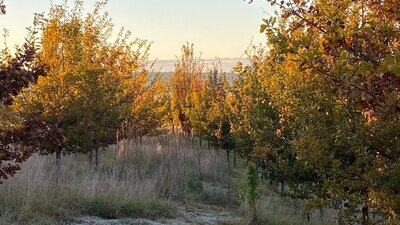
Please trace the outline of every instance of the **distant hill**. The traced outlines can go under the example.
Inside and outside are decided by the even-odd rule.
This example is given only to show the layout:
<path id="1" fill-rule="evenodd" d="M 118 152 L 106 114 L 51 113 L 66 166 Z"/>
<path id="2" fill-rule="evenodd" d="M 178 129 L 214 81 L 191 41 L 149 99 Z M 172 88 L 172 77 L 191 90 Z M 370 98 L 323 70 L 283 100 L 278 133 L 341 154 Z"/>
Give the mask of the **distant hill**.
<path id="1" fill-rule="evenodd" d="M 174 67 L 177 61 L 178 60 L 157 60 L 154 65 L 154 70 L 162 73 L 166 73 L 174 71 Z M 220 58 L 221 62 L 223 71 L 227 73 L 232 73 L 232 68 L 240 61 L 246 64 L 248 61 L 247 59 L 233 58 Z M 203 60 L 206 65 L 206 67 L 211 65 L 215 60 L 213 59 L 205 59 Z"/>

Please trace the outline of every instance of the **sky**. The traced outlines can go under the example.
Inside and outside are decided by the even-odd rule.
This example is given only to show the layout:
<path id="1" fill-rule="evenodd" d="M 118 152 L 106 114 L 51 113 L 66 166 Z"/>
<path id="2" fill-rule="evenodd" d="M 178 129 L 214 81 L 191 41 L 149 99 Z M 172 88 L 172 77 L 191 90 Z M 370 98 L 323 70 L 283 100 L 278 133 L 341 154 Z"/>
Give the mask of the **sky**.
<path id="1" fill-rule="evenodd" d="M 208 59 L 216 57 L 225 58 L 240 58 L 251 43 L 256 44 L 265 42 L 265 35 L 259 33 L 259 28 L 262 23 L 262 19 L 268 17 L 273 14 L 273 10 L 265 0 L 255 0 L 251 5 L 242 0 L 109 0 L 105 10 L 109 12 L 115 26 L 115 33 L 122 27 L 132 32 L 133 37 L 151 41 L 152 45 L 149 58 L 158 60 L 176 59 L 183 44 L 187 42 L 194 44 L 195 52 L 203 58 Z M 50 6 L 50 0 L 4 0 L 7 7 L 7 14 L 0 17 L 0 28 L 9 30 L 10 36 L 7 41 L 9 46 L 22 43 L 26 33 L 25 28 L 32 25 L 34 12 L 47 12 Z M 89 11 L 95 0 L 85 0 L 85 6 Z M 62 0 L 53 0 L 53 4 L 60 4 Z"/>

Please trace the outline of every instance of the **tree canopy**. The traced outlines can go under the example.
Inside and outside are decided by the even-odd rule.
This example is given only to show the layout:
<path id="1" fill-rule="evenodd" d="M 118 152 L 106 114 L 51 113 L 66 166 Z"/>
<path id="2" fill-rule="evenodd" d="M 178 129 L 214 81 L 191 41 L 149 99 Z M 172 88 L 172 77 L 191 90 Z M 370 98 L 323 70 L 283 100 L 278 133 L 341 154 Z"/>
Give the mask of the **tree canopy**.
<path id="1" fill-rule="evenodd" d="M 270 118 L 276 122 L 266 126 L 263 130 L 271 130 L 260 137 L 273 137 L 266 142 L 257 143 L 249 150 L 255 157 L 257 152 L 261 152 L 268 171 L 273 171 L 277 168 L 285 175 L 279 177 L 291 181 L 292 176 L 288 176 L 286 168 L 295 168 L 297 172 L 304 171 L 306 176 L 298 176 L 296 181 L 299 193 L 291 193 L 310 199 L 310 205 L 325 205 L 334 207 L 336 202 L 344 200 L 349 201 L 349 208 L 344 212 L 348 222 L 357 221 L 364 224 L 373 223 L 368 213 L 385 215 L 393 223 L 399 220 L 399 200 L 398 179 L 400 151 L 398 143 L 399 137 L 399 91 L 400 85 L 398 64 L 399 54 L 399 23 L 400 17 L 398 1 L 332 1 L 328 0 L 310 1 L 295 0 L 279 1 L 267 1 L 280 8 L 280 14 L 264 20 L 260 30 L 267 35 L 268 43 L 266 54 L 252 54 L 257 60 L 251 67 L 255 77 L 260 70 L 261 88 L 255 88 L 254 91 L 263 90 L 270 105 L 261 109 L 266 115 L 255 118 Z M 248 131 L 255 130 L 250 127 L 245 129 L 242 138 L 250 138 Z M 268 114 L 268 107 L 272 106 L 273 110 Z M 277 149 L 270 146 L 278 142 Z M 282 165 L 296 163 L 288 167 Z M 272 131 L 276 129 L 275 138 Z M 360 215 L 354 214 L 359 210 Z M 263 103 L 262 99 L 256 103 Z"/>
<path id="2" fill-rule="evenodd" d="M 116 132 L 124 125 L 143 127 L 148 126 L 145 131 L 141 131 L 140 135 L 148 134 L 159 125 L 158 120 L 162 120 L 157 116 L 151 115 L 151 111 L 156 112 L 157 108 L 145 108 L 155 106 L 150 104 L 159 101 L 148 94 L 157 93 L 159 82 L 150 78 L 147 62 L 148 42 L 137 39 L 130 41 L 130 33 L 122 29 L 114 42 L 109 41 L 112 31 L 112 23 L 107 13 L 101 10 L 107 2 L 97 2 L 92 12 L 84 17 L 82 1 L 75 1 L 74 7 L 70 10 L 64 5 L 52 7 L 47 15 L 43 14 L 38 14 L 35 19 L 35 23 L 41 26 L 42 33 L 38 58 L 46 67 L 47 76 L 40 78 L 35 86 L 25 90 L 16 99 L 14 109 L 23 115 L 33 113 L 41 114 L 46 121 L 61 129 L 66 139 L 64 144 L 55 149 L 45 149 L 43 153 L 50 153 L 55 151 L 74 152 L 87 152 L 112 143 L 116 140 Z"/>

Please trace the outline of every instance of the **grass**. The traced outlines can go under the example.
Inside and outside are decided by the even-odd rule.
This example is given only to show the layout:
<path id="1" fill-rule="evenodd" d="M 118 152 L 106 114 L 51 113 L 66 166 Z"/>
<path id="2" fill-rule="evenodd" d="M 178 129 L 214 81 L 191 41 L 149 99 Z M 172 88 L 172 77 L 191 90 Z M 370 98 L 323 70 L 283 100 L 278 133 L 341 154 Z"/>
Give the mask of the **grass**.
<path id="1" fill-rule="evenodd" d="M 249 215 L 249 210 L 244 197 L 246 187 L 245 166 L 243 161 L 237 168 L 230 171 L 226 161 L 226 153 L 213 150 L 209 150 L 205 147 L 201 148 L 180 137 L 168 135 L 144 139 L 142 144 L 134 141 L 123 141 L 100 152 L 100 163 L 98 167 L 89 163 L 88 155 L 70 155 L 62 157 L 61 170 L 57 169 L 54 156 L 43 156 L 35 155 L 22 165 L 22 169 L 17 175 L 0 186 L 0 225 L 12 225 L 39 224 L 44 225 L 67 224 L 82 216 L 95 216 L 108 219 L 123 218 L 145 218 L 150 219 L 173 218 L 178 215 L 178 206 L 185 202 L 194 206 L 203 204 L 213 206 L 234 212 L 245 217 Z M 260 224 L 308 224 L 303 212 L 295 211 L 292 200 L 282 198 L 267 191 L 267 184 L 261 185 L 263 197 L 259 202 L 258 208 Z M 322 222 L 317 214 L 312 215 L 310 224 L 331 224 L 331 214 L 327 212 Z M 227 224 L 241 225 L 237 222 L 218 221 L 218 224 Z"/>
<path id="2" fill-rule="evenodd" d="M 96 168 L 88 162 L 86 155 L 71 155 L 62 157 L 61 166 L 61 171 L 58 175 L 54 156 L 43 156 L 35 155 L 22 165 L 22 170 L 14 177 L 0 186 L 0 224 L 57 224 L 61 222 L 68 222 L 82 215 L 88 215 L 106 218 L 150 218 L 174 217 L 176 213 L 176 202 L 183 201 L 184 185 L 184 174 L 191 178 L 199 177 L 197 165 L 200 156 L 202 169 L 201 173 L 216 180 L 223 180 L 221 171 L 226 171 L 222 158 L 214 151 L 210 152 L 206 150 L 197 151 L 185 140 L 172 136 L 159 136 L 161 137 L 144 139 L 143 144 L 132 141 L 124 141 L 101 152 L 100 166 Z M 193 191 L 199 186 L 198 181 L 191 184 Z"/>
<path id="3" fill-rule="evenodd" d="M 241 203 L 237 213 L 248 219 L 244 225 L 252 224 L 250 225 L 266 225 L 264 224 L 273 225 L 330 225 L 337 224 L 337 215 L 333 210 L 323 209 L 323 215 L 320 215 L 320 210 L 311 211 L 309 215 L 309 222 L 307 218 L 306 206 L 304 202 L 298 200 L 296 201 L 287 197 L 282 197 L 273 191 L 277 188 L 272 186 L 271 182 L 264 180 L 259 183 L 258 193 L 260 194 L 260 198 L 257 202 L 257 217 L 255 221 L 252 221 L 252 211 L 246 199 L 247 191 L 246 166 L 242 161 L 238 168 L 234 168 L 232 172 L 232 182 L 233 190 L 239 198 Z"/>
<path id="4" fill-rule="evenodd" d="M 336 214 L 332 211 L 324 208 L 324 214 L 321 218 L 318 210 L 310 212 L 310 221 L 307 220 L 307 213 L 305 210 L 305 204 L 301 202 L 295 202 L 295 200 L 288 198 L 283 198 L 277 195 L 272 194 L 268 197 L 264 196 L 258 203 L 258 220 L 256 224 L 265 225 L 263 224 L 276 225 L 331 225 L 336 224 Z M 294 207 L 297 203 L 298 207 Z"/>

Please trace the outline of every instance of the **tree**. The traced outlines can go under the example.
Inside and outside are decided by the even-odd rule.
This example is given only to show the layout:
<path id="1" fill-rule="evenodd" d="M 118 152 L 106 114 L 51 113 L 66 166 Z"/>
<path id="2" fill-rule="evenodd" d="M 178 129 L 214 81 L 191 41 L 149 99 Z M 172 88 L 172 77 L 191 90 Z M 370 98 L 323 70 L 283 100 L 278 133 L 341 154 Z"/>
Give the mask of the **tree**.
<path id="1" fill-rule="evenodd" d="M 157 77 L 153 79 L 149 77 L 149 71 L 144 71 L 137 76 L 137 79 L 127 87 L 130 93 L 132 93 L 127 113 L 126 120 L 123 125 L 123 134 L 121 138 L 139 138 L 139 140 L 146 135 L 155 135 L 163 132 L 163 125 L 167 122 L 163 120 L 167 117 L 167 111 L 169 96 L 166 87 L 168 85 Z"/>
<path id="2" fill-rule="evenodd" d="M 188 135 L 192 134 L 192 122 L 190 119 L 190 114 L 194 107 L 193 99 L 194 99 L 190 92 L 194 93 L 200 88 L 202 80 L 202 76 L 204 64 L 202 63 L 200 59 L 194 56 L 193 44 L 188 43 L 182 47 L 182 53 L 181 57 L 178 61 L 175 66 L 175 70 L 171 78 L 172 86 L 172 94 L 171 99 L 172 115 L 174 123 L 179 125 L 184 133 Z"/>
<path id="3" fill-rule="evenodd" d="M 228 105 L 229 97 L 230 85 L 228 81 L 224 72 L 220 68 L 220 62 L 216 61 L 212 67 L 210 68 L 205 86 L 205 98 L 207 110 L 206 117 L 206 139 L 210 141 L 213 146 L 218 148 L 226 150 L 228 163 L 230 163 L 230 159 L 229 154 L 234 148 L 235 143 L 231 134 L 231 113 L 230 109 Z M 233 161 L 236 163 L 236 160 Z"/>
<path id="4" fill-rule="evenodd" d="M 44 154 L 56 152 L 58 160 L 62 152 L 67 153 L 96 151 L 96 165 L 98 148 L 115 142 L 117 130 L 131 117 L 132 110 L 138 95 L 133 85 L 147 85 L 145 66 L 148 48 L 147 42 L 139 40 L 130 41 L 130 32 L 121 31 L 114 42 L 107 41 L 112 33 L 112 25 L 107 13 L 102 13 L 102 9 L 106 2 L 97 2 L 92 12 L 85 17 L 82 16 L 83 7 L 82 2 L 77 0 L 74 7 L 69 11 L 66 5 L 52 7 L 47 15 L 41 14 L 36 17 L 35 23 L 41 26 L 42 33 L 40 50 L 38 59 L 47 65 L 46 70 L 47 76 L 39 79 L 37 85 L 24 91 L 18 98 L 13 107 L 22 114 L 36 113 L 41 115 L 49 123 L 61 129 L 66 139 L 65 143 L 53 149 L 45 149 Z"/>
<path id="5" fill-rule="evenodd" d="M 47 123 L 38 115 L 30 114 L 23 117 L 14 111 L 10 107 L 13 102 L 13 97 L 19 93 L 22 89 L 35 84 L 39 76 L 45 75 L 43 64 L 38 63 L 35 59 L 37 49 L 36 48 L 35 33 L 33 30 L 26 39 L 26 43 L 21 47 L 17 47 L 15 56 L 11 56 L 7 48 L 1 52 L 0 73 L 0 168 L 0 184 L 4 180 L 15 174 L 20 168 L 19 164 L 26 160 L 37 150 L 59 144 L 63 142 L 63 137 L 55 127 Z"/>
<path id="6" fill-rule="evenodd" d="M 288 190 L 295 190 L 301 182 L 303 185 L 310 177 L 311 173 L 301 166 L 290 146 L 291 138 L 291 130 L 285 127 L 285 120 L 277 107 L 276 102 L 281 102 L 281 99 L 274 99 L 274 86 L 277 85 L 276 81 L 269 80 L 269 75 L 274 73 L 268 65 L 268 52 L 263 48 L 255 47 L 248 52 L 249 56 L 250 64 L 245 66 L 240 64 L 235 67 L 238 76 L 234 81 L 232 93 L 232 100 L 230 106 L 233 113 L 232 133 L 236 144 L 235 149 L 244 157 L 255 162 L 257 166 L 262 168 L 262 176 L 272 182 L 277 182 L 281 183 L 280 193 L 282 194 L 300 197 L 304 195 L 299 192 L 295 193 L 284 192 L 284 187 L 286 183 L 292 188 Z M 286 103 L 281 105 L 289 106 Z"/>
<path id="7" fill-rule="evenodd" d="M 368 213 L 381 214 L 395 225 L 399 220 L 399 201 L 398 178 L 400 151 L 398 146 L 399 98 L 400 85 L 398 64 L 399 54 L 399 6 L 397 1 L 334 1 L 324 0 L 311 2 L 299 0 L 276 1 L 268 0 L 271 4 L 279 5 L 281 14 L 265 20 L 260 30 L 268 36 L 269 49 L 262 65 L 267 69 L 263 73 L 265 85 L 270 95 L 271 105 L 278 111 L 282 126 L 280 130 L 289 133 L 288 146 L 297 163 L 314 174 L 313 182 L 319 187 L 309 190 L 313 191 L 308 194 L 314 201 L 330 206 L 344 199 L 349 202 L 347 222 L 357 221 L 363 224 L 374 223 Z"/>

